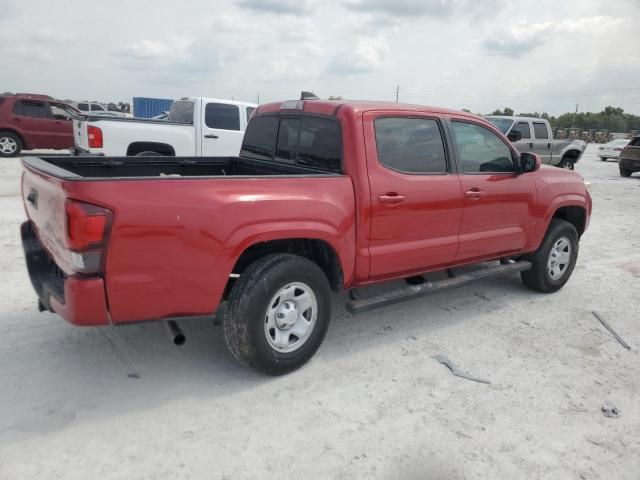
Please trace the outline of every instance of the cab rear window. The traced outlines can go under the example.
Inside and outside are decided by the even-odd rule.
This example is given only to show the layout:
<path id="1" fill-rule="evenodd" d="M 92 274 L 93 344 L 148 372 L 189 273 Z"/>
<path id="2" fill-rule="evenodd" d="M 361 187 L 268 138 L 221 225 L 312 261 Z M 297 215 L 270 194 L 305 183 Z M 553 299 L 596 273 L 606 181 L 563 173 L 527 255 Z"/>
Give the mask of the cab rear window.
<path id="1" fill-rule="evenodd" d="M 334 172 L 341 172 L 342 148 L 341 132 L 339 124 L 335 119 L 307 116 L 288 116 L 264 115 L 251 118 L 246 131 L 241 152 L 242 157 L 264 160 L 268 159 L 276 162 L 310 167 L 320 170 Z"/>

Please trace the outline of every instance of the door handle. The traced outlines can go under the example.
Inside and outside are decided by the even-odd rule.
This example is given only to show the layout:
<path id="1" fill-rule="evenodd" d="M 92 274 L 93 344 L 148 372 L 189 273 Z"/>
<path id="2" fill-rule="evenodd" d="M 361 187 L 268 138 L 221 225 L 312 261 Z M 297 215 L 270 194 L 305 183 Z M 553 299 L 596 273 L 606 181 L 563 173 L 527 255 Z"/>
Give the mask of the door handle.
<path id="1" fill-rule="evenodd" d="M 483 194 L 483 193 L 480 189 L 476 188 L 472 188 L 472 189 L 465 192 L 465 197 L 469 198 L 472 200 L 478 200 Z"/>
<path id="2" fill-rule="evenodd" d="M 203 136 L 206 138 L 210 138 L 215 139 L 220 138 L 216 135 L 214 134 L 208 134 Z"/>
<path id="3" fill-rule="evenodd" d="M 402 202 L 407 198 L 403 195 L 401 195 L 394 192 L 389 192 L 379 196 L 378 201 L 383 204 L 394 205 Z"/>

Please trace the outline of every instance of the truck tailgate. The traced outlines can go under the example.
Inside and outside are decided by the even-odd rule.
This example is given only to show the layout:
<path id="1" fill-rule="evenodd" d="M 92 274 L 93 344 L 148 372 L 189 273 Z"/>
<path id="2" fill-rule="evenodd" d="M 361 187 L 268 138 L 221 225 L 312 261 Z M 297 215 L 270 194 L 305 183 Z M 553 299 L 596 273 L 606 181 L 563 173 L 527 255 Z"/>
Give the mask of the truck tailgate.
<path id="1" fill-rule="evenodd" d="M 70 254 L 66 247 L 65 210 L 65 194 L 62 181 L 49 175 L 26 168 L 22 176 L 22 195 L 27 215 L 36 234 L 43 246 L 58 266 L 67 274 L 71 273 Z"/>
<path id="2" fill-rule="evenodd" d="M 83 120 L 73 120 L 74 140 L 75 146 L 87 151 L 89 150 L 87 130 L 87 122 Z"/>

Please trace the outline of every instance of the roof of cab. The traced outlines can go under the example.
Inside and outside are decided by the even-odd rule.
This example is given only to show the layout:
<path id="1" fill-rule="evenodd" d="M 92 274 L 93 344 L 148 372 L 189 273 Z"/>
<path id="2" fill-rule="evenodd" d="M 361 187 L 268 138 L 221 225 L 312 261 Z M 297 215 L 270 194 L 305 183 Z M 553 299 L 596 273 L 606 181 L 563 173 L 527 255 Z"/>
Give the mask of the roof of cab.
<path id="1" fill-rule="evenodd" d="M 336 115 L 339 110 L 344 109 L 350 109 L 355 112 L 378 111 L 403 111 L 421 113 L 429 113 L 450 114 L 458 116 L 464 116 L 472 118 L 482 119 L 476 115 L 469 113 L 450 109 L 419 105 L 390 102 L 376 101 L 348 100 L 292 100 L 284 102 L 275 102 L 260 105 L 255 113 L 260 114 L 282 112 L 287 112 L 302 111 L 306 113 L 311 113 L 329 115 Z"/>

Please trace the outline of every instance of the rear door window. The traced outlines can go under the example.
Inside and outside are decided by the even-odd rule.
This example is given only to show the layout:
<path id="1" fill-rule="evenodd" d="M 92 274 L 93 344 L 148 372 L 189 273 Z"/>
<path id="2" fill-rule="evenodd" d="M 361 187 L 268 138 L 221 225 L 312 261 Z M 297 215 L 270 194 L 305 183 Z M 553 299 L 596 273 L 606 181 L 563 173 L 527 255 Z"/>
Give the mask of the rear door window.
<path id="1" fill-rule="evenodd" d="M 80 102 L 82 103 L 78 103 L 77 108 L 82 111 L 89 111 L 89 105 L 86 103 Z"/>
<path id="2" fill-rule="evenodd" d="M 238 106 L 228 104 L 212 103 L 208 103 L 205 108 L 205 122 L 206 126 L 213 129 L 240 131 L 240 112 Z"/>
<path id="3" fill-rule="evenodd" d="M 415 174 L 426 173 L 447 173 L 447 163 L 444 144 L 438 123 L 435 119 L 417 118 L 386 117 L 375 120 L 374 124 L 375 128 L 378 159 L 385 167 L 398 172 Z"/>
<path id="4" fill-rule="evenodd" d="M 537 139 L 548 139 L 548 134 L 547 127 L 545 123 L 535 122 L 533 122 L 533 126 L 536 140 Z"/>
<path id="5" fill-rule="evenodd" d="M 49 118 L 49 111 L 46 104 L 44 102 L 23 100 L 15 103 L 17 104 L 14 107 L 14 113 L 22 116 L 34 118 Z"/>
<path id="6" fill-rule="evenodd" d="M 98 104 L 91 104 L 91 111 L 105 111 L 104 107 Z"/>

